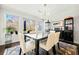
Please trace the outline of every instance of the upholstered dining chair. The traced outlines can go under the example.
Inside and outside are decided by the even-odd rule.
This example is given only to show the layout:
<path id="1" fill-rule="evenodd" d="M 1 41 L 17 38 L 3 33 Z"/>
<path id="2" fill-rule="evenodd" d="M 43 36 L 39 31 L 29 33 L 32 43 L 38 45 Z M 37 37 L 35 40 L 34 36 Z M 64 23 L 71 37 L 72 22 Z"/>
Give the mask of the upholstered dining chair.
<path id="1" fill-rule="evenodd" d="M 25 56 L 26 53 L 35 49 L 34 41 L 30 40 L 32 41 L 25 42 L 24 39 L 24 35 L 22 33 L 19 33 L 18 37 L 19 36 L 20 48 L 21 49 L 20 53 L 21 55 L 21 51 Z"/>
<path id="2" fill-rule="evenodd" d="M 49 36 L 48 34 L 48 38 L 45 44 L 45 41 L 44 43 L 40 43 L 40 47 L 45 50 L 46 50 L 47 54 L 49 54 L 49 50 L 53 48 L 51 47 L 55 47 L 53 46 L 55 45 L 59 42 L 59 38 L 60 32 L 50 32 Z"/>

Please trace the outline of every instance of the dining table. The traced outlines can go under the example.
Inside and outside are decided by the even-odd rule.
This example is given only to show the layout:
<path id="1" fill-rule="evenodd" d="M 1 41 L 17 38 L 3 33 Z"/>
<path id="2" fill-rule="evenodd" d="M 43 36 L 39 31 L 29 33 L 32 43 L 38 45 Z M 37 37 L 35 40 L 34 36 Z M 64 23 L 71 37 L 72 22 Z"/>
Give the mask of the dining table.
<path id="1" fill-rule="evenodd" d="M 48 35 L 44 35 L 44 37 L 42 34 L 30 33 L 24 33 L 24 39 L 26 43 L 26 39 L 27 37 L 34 40 L 35 42 L 35 54 L 38 55 L 39 55 L 39 43 L 40 41 L 48 38 Z"/>

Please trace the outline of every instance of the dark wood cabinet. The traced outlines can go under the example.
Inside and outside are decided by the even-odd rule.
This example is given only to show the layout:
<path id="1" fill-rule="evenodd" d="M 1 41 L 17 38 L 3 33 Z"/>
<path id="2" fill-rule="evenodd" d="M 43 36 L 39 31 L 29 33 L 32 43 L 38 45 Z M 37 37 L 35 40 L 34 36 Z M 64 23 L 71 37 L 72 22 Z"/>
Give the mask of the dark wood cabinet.
<path id="1" fill-rule="evenodd" d="M 73 42 L 74 38 L 73 34 L 74 36 L 74 21 L 73 17 L 67 17 L 69 18 L 65 18 L 64 21 L 64 40 L 66 40 L 72 42 Z"/>

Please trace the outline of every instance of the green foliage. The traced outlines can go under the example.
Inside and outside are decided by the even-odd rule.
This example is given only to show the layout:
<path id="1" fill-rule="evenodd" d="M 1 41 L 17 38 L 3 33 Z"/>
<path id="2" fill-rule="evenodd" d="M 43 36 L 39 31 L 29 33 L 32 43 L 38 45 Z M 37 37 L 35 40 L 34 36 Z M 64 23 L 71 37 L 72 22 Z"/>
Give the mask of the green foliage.
<path id="1" fill-rule="evenodd" d="M 14 32 L 16 30 L 12 27 L 7 27 L 6 30 L 7 33 Z"/>

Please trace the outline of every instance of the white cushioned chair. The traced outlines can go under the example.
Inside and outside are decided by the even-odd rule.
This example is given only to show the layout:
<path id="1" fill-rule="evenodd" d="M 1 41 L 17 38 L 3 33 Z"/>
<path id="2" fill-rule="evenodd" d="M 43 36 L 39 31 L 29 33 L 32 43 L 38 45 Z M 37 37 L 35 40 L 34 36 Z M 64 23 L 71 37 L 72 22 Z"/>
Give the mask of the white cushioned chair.
<path id="1" fill-rule="evenodd" d="M 35 50 L 35 45 L 34 41 L 30 40 L 32 41 L 25 42 L 24 39 L 24 35 L 21 33 L 18 34 L 20 44 L 20 48 L 21 48 L 23 54 L 27 54 L 26 53 L 33 50 L 34 48 Z"/>
<path id="2" fill-rule="evenodd" d="M 42 43 L 40 43 L 40 47 L 48 52 L 47 53 L 48 55 L 49 50 L 53 48 L 52 47 L 58 43 L 59 42 L 59 38 L 60 32 L 50 32 L 48 36 L 48 38 L 46 42 Z"/>

